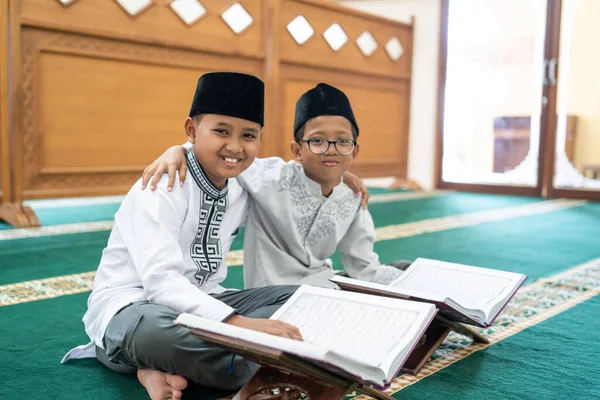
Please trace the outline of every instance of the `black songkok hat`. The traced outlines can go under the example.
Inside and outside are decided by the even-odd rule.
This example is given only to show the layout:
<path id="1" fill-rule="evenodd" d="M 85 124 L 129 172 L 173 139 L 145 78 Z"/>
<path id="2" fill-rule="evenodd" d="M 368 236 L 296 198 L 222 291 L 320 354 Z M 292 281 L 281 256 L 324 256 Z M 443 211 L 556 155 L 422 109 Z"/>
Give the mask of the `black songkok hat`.
<path id="1" fill-rule="evenodd" d="M 255 76 L 240 73 L 226 72 L 216 72 L 202 75 L 198 80 L 189 116 L 193 117 L 200 114 L 219 114 L 243 119 L 258 123 L 263 127 L 264 123 L 264 83 Z"/>
<path id="2" fill-rule="evenodd" d="M 294 135 L 308 121 L 319 116 L 326 115 L 331 115 L 342 116 L 349 120 L 356 130 L 358 136 L 359 129 L 357 124 L 348 98 L 342 91 L 334 87 L 324 83 L 319 83 L 318 85 L 305 93 L 300 97 L 296 104 L 294 126 Z"/>

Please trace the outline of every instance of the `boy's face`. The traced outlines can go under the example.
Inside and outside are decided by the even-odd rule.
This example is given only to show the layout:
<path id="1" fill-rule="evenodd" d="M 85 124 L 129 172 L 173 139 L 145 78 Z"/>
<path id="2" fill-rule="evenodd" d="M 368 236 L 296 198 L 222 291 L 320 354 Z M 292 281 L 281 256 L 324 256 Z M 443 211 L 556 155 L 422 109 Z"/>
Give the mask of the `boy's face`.
<path id="1" fill-rule="evenodd" d="M 309 178 L 321 184 L 335 183 L 336 184 L 340 181 L 343 174 L 351 165 L 353 160 L 358 154 L 359 146 L 357 144 L 353 152 L 347 155 L 343 155 L 338 152 L 333 142 L 323 154 L 316 154 L 309 149 L 308 143 L 304 142 L 301 143 L 293 142 L 291 148 L 296 160 L 302 164 L 306 174 Z M 346 118 L 339 116 L 319 116 L 307 122 L 305 126 L 303 140 L 307 140 L 315 138 L 336 141 L 340 139 L 354 140 L 350 123 Z M 328 144 L 320 142 L 325 146 Z"/>
<path id="2" fill-rule="evenodd" d="M 204 114 L 198 124 L 193 118 L 187 118 L 185 122 L 185 128 L 189 141 L 193 143 L 194 152 L 198 160 L 211 182 L 220 189 L 225 183 L 227 179 L 235 177 L 245 170 L 254 162 L 259 150 L 261 135 L 261 124 L 238 118 L 214 114 Z"/>

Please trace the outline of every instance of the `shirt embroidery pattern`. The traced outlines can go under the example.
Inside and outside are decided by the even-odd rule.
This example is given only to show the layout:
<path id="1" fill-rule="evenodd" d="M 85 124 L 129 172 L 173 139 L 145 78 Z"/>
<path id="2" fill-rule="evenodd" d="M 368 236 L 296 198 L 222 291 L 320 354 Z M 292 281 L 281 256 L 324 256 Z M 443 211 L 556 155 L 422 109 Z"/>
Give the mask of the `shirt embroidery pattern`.
<path id="1" fill-rule="evenodd" d="M 351 193 L 347 193 L 335 201 L 327 198 L 318 199 L 310 192 L 305 183 L 296 172 L 290 177 L 282 177 L 279 182 L 280 191 L 286 190 L 290 192 L 292 204 L 297 211 L 304 215 L 299 221 L 297 225 L 298 234 L 302 237 L 306 246 L 313 246 L 335 233 L 337 223 L 342 220 L 352 217 L 358 209 L 360 200 Z"/>
<path id="2" fill-rule="evenodd" d="M 228 207 L 228 188 L 227 184 L 222 190 L 217 189 L 208 179 L 204 173 L 193 152 L 190 149 L 187 156 L 187 162 L 188 168 L 191 174 L 201 191 L 201 197 L 198 227 L 195 238 L 190 247 L 190 255 L 197 268 L 195 276 L 199 286 L 203 286 L 219 269 L 223 257 L 220 238 L 220 227 L 225 213 Z"/>
<path id="3" fill-rule="evenodd" d="M 303 214 L 313 211 L 319 208 L 322 202 L 309 193 L 305 183 L 297 174 L 293 173 L 291 177 L 282 177 L 279 182 L 280 192 L 286 190 L 291 192 L 291 198 L 293 206 L 300 212 Z"/>

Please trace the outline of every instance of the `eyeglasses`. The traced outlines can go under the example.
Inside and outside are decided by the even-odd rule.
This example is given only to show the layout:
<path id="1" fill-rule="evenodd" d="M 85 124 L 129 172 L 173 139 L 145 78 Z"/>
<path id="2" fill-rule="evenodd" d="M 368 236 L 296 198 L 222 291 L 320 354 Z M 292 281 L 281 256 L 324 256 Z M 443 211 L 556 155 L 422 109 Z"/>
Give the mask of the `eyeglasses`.
<path id="1" fill-rule="evenodd" d="M 329 150 L 332 143 L 335 147 L 338 153 L 342 155 L 348 155 L 352 153 L 357 143 L 357 141 L 350 139 L 343 138 L 336 141 L 331 141 L 321 138 L 313 138 L 306 140 L 302 140 L 300 141 L 307 144 L 311 152 L 318 155 L 323 154 Z"/>

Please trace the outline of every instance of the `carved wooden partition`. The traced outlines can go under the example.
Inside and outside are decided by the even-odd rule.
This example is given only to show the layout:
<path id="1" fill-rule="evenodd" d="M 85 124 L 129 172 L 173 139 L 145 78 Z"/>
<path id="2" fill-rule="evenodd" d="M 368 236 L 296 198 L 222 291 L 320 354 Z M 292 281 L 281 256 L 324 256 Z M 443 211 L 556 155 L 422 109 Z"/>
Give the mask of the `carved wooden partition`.
<path id="1" fill-rule="evenodd" d="M 361 131 L 361 151 L 354 170 L 363 176 L 386 175 L 406 177 L 412 42 L 412 26 L 366 15 L 321 1 L 304 0 L 0 0 L 0 94 L 0 153 L 2 202 L 19 202 L 26 199 L 124 194 L 140 175 L 143 168 L 171 145 L 184 142 L 183 122 L 188 112 L 197 78 L 206 71 L 221 70 L 247 72 L 258 76 L 266 82 L 266 120 L 261 155 L 289 157 L 295 102 L 302 92 L 319 82 L 324 81 L 340 87 L 350 96 Z M 347 38 L 336 52 L 323 35 L 334 24 L 339 24 Z M 291 34 L 298 25 L 297 16 L 303 16 L 313 34 L 300 45 Z M 364 54 L 357 44 L 359 36 L 363 45 L 372 46 Z M 228 23 L 234 16 L 242 26 L 232 28 Z"/>
<path id="2" fill-rule="evenodd" d="M 9 114 L 8 63 L 8 56 L 9 52 L 8 45 L 8 28 L 8 0 L 0 0 L 0 204 L 10 201 L 11 197 L 10 184 L 10 161 Z"/>
<path id="3" fill-rule="evenodd" d="M 326 82 L 342 89 L 349 96 L 360 130 L 359 142 L 361 146 L 359 155 L 352 170 L 361 176 L 396 176 L 406 179 L 412 54 L 412 25 L 406 25 L 353 11 L 320 1 L 285 0 L 276 18 L 279 31 L 275 35 L 280 52 L 276 56 L 278 68 L 276 89 L 281 111 L 272 113 L 279 118 L 278 130 L 283 137 L 276 153 L 291 157 L 289 145 L 292 140 L 295 102 L 301 94 L 319 82 Z M 287 31 L 287 23 L 302 15 L 314 29 L 315 34 L 300 46 Z M 333 50 L 323 35 L 334 24 L 338 24 L 347 36 L 347 42 L 337 51 Z M 376 48 L 367 56 L 356 43 L 361 34 L 366 42 L 376 43 Z"/>

